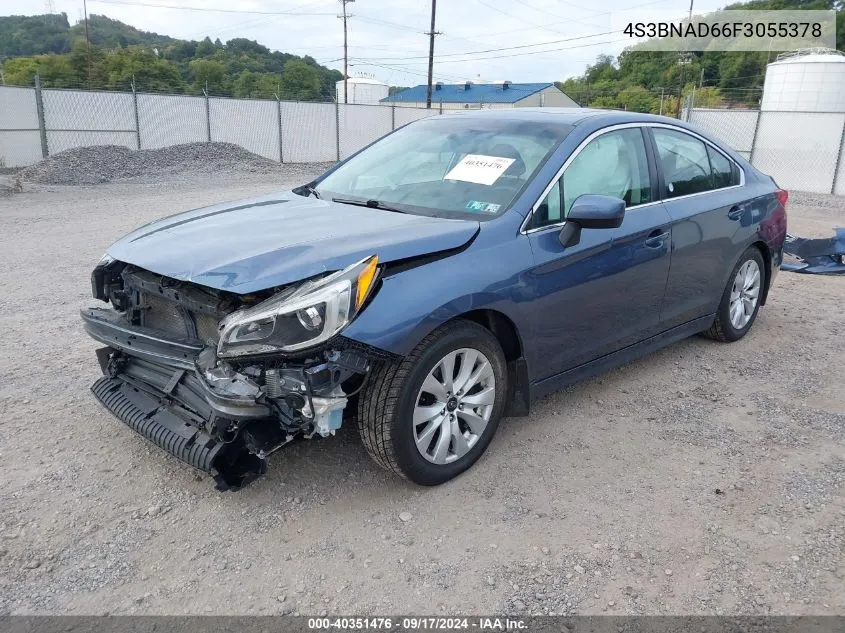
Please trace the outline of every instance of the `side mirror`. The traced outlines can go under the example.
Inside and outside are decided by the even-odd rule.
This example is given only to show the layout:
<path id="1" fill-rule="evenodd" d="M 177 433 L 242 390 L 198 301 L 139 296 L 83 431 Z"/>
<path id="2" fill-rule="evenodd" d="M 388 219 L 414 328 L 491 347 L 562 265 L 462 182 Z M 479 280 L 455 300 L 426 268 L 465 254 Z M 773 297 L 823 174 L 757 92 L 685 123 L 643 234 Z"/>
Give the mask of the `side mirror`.
<path id="1" fill-rule="evenodd" d="M 574 201 L 559 236 L 559 240 L 564 247 L 575 246 L 580 240 L 581 228 L 607 229 L 620 227 L 624 219 L 625 209 L 625 200 L 609 196 L 593 194 L 583 194 Z"/>

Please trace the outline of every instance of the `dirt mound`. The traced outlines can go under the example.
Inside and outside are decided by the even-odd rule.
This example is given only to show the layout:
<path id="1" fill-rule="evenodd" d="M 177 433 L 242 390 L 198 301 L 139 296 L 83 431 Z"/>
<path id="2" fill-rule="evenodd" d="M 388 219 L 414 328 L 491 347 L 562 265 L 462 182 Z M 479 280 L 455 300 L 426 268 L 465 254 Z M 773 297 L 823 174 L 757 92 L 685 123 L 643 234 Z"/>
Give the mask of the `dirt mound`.
<path id="1" fill-rule="evenodd" d="M 271 173 L 279 171 L 279 163 L 250 152 L 237 145 L 229 143 L 191 143 L 156 149 L 135 151 L 122 146 L 108 145 L 83 147 L 65 150 L 22 170 L 19 174 L 24 181 L 45 184 L 74 185 L 87 185 L 108 182 L 114 180 L 188 172 L 193 173 L 236 172 Z"/>

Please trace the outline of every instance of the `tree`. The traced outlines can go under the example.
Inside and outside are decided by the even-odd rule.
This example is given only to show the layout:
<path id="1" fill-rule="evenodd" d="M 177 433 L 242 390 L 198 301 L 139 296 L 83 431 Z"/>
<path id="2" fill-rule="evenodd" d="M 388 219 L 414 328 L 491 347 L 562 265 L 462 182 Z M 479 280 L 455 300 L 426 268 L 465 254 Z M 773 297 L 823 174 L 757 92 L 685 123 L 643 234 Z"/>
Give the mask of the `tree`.
<path id="1" fill-rule="evenodd" d="M 719 107 L 723 104 L 724 100 L 719 89 L 715 87 L 702 87 L 704 88 L 697 89 L 694 94 L 694 107 L 711 108 Z"/>
<path id="2" fill-rule="evenodd" d="M 33 85 L 35 75 L 38 73 L 38 61 L 34 58 L 22 57 L 7 60 L 3 66 L 3 72 L 6 83 L 10 85 L 29 86 Z"/>
<path id="3" fill-rule="evenodd" d="M 104 60 L 104 65 L 107 88 L 126 90 L 134 80 L 138 90 L 168 92 L 182 92 L 184 88 L 184 83 L 178 71 L 174 65 L 156 56 L 150 51 L 139 46 L 117 51 Z"/>
<path id="4" fill-rule="evenodd" d="M 225 66 L 221 62 L 204 59 L 195 59 L 188 64 L 193 77 L 193 86 L 196 91 L 201 91 L 207 88 L 209 93 L 220 94 L 224 94 L 224 77 L 226 70 Z"/>
<path id="5" fill-rule="evenodd" d="M 256 88 L 257 92 L 257 96 L 264 98 L 274 98 L 279 93 L 280 87 L 280 75 L 272 73 L 262 73 L 258 79 Z"/>
<path id="6" fill-rule="evenodd" d="M 617 103 L 615 98 L 611 96 L 599 96 L 592 100 L 589 104 L 590 107 L 596 108 L 613 109 L 617 108 Z"/>
<path id="7" fill-rule="evenodd" d="M 659 99 L 649 90 L 641 86 L 631 86 L 619 92 L 616 100 L 620 108 L 629 111 L 646 113 L 657 112 L 659 105 Z"/>
<path id="8" fill-rule="evenodd" d="M 102 65 L 104 54 L 102 50 L 94 46 L 89 47 L 84 39 L 77 39 L 73 42 L 69 59 L 72 74 L 68 78 L 66 87 L 72 87 L 89 86 L 93 88 L 103 87 L 104 77 Z"/>
<path id="9" fill-rule="evenodd" d="M 301 100 L 312 100 L 319 97 L 321 88 L 319 73 L 311 66 L 300 60 L 291 60 L 286 63 L 280 81 L 281 98 Z"/>
<path id="10" fill-rule="evenodd" d="M 234 84 L 233 97 L 246 98 L 254 96 L 256 91 L 259 75 L 248 70 L 244 70 L 238 77 Z"/>
<path id="11" fill-rule="evenodd" d="M 214 45 L 207 35 L 202 41 L 197 44 L 195 51 L 195 56 L 199 58 L 204 57 L 208 57 L 214 54 L 215 50 L 216 50 Z"/>
<path id="12" fill-rule="evenodd" d="M 70 49 L 71 44 L 70 27 L 66 13 L 34 16 L 5 16 L 0 19 L 0 58 L 22 56 L 49 53 L 67 53 Z"/>

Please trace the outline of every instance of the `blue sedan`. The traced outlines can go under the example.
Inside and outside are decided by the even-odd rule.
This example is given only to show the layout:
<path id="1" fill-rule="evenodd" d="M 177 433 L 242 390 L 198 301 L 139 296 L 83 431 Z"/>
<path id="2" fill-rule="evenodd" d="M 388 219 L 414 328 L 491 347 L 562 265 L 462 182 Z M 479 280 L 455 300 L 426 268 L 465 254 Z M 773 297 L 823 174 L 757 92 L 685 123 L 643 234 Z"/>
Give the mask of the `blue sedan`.
<path id="1" fill-rule="evenodd" d="M 677 120 L 641 114 L 541 107 L 440 115 L 412 123 L 375 142 L 311 182 L 290 191 L 190 211 L 148 224 L 114 243 L 92 273 L 93 296 L 111 306 L 82 310 L 85 329 L 103 345 L 96 353 L 104 375 L 91 388 L 100 402 L 136 432 L 197 468 L 213 474 L 220 489 L 238 489 L 266 471 L 267 456 L 296 440 L 331 436 L 344 424 L 356 424 L 369 455 L 381 466 L 420 485 L 439 485 L 470 467 L 486 450 L 503 415 L 528 415 L 532 399 L 700 332 L 718 341 L 737 341 L 751 329 L 781 262 L 786 231 L 786 192 L 730 148 Z"/>

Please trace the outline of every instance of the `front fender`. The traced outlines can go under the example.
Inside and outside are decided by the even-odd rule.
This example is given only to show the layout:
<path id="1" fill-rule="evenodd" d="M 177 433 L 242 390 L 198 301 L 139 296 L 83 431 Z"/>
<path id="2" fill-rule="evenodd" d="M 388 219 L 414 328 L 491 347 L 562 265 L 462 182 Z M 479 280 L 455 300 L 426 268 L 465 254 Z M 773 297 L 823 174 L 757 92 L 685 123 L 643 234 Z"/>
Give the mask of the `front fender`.
<path id="1" fill-rule="evenodd" d="M 372 301 L 344 332 L 342 336 L 400 355 L 407 355 L 430 332 L 443 323 L 473 310 L 488 309 L 502 313 L 514 323 L 520 337 L 525 341 L 531 334 L 531 321 L 529 315 L 530 288 L 524 275 L 532 266 L 533 256 L 527 239 L 522 235 L 503 240 L 496 239 L 496 231 L 482 231 L 470 247 L 461 253 L 393 274 L 388 271 Z"/>

